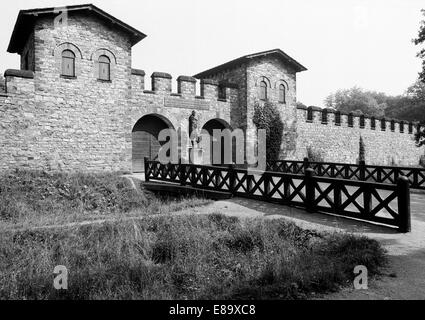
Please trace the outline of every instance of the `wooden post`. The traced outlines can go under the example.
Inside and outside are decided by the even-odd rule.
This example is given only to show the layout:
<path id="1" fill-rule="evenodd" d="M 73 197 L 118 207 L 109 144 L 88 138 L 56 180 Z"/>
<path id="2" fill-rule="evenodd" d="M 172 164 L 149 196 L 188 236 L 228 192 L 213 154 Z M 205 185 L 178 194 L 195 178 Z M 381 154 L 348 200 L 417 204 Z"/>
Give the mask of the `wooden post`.
<path id="1" fill-rule="evenodd" d="M 305 180 L 306 200 L 306 208 L 307 212 L 314 212 L 315 210 L 314 205 L 315 195 L 314 174 L 314 170 L 310 168 L 307 168 L 305 172 Z"/>
<path id="2" fill-rule="evenodd" d="M 342 194 L 341 189 L 342 191 L 342 185 L 341 180 L 339 180 L 335 182 L 334 195 L 334 212 L 335 214 L 339 214 L 341 210 L 340 210 L 342 202 Z"/>
<path id="3" fill-rule="evenodd" d="M 185 183 L 186 179 L 186 166 L 184 162 L 183 164 L 181 157 L 179 161 L 180 173 L 180 182 L 181 186 L 183 186 L 187 183 Z"/>
<path id="4" fill-rule="evenodd" d="M 233 194 L 231 195 L 234 195 L 236 191 L 235 189 L 236 185 L 236 175 L 237 173 L 235 171 L 235 164 L 231 164 L 229 167 L 229 190 L 230 188 L 229 192 Z"/>
<path id="5" fill-rule="evenodd" d="M 304 161 L 304 173 L 310 166 L 309 160 L 306 156 L 303 161 Z"/>
<path id="6" fill-rule="evenodd" d="M 271 176 L 267 173 L 269 172 L 265 172 L 263 173 L 264 181 L 264 189 L 265 197 L 266 199 L 270 199 L 270 182 Z"/>
<path id="7" fill-rule="evenodd" d="M 148 163 L 149 159 L 148 157 L 144 157 L 144 165 L 145 181 L 148 182 L 149 182 L 149 174 L 148 170 L 149 172 L 148 167 L 149 169 Z"/>
<path id="8" fill-rule="evenodd" d="M 399 232 L 406 233 L 411 231 L 411 224 L 410 201 L 410 192 L 409 181 L 407 177 L 403 176 L 398 178 L 397 183 L 398 208 L 399 218 Z"/>
<path id="9" fill-rule="evenodd" d="M 360 179 L 361 181 L 365 181 L 367 179 L 365 178 L 366 174 L 365 162 L 364 160 L 360 160 L 359 163 Z"/>

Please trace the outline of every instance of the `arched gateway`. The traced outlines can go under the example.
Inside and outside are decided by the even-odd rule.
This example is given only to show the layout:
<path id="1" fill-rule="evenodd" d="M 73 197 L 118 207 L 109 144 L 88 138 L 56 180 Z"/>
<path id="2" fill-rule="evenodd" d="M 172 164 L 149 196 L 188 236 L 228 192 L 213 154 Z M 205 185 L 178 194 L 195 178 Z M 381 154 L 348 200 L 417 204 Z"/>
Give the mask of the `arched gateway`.
<path id="1" fill-rule="evenodd" d="M 203 125 L 202 129 L 205 130 L 209 133 L 210 137 L 211 144 L 210 153 L 210 163 L 214 165 L 218 165 L 225 164 L 224 149 L 224 140 L 222 137 L 221 146 L 221 158 L 219 162 L 214 162 L 214 150 L 218 149 L 213 147 L 219 143 L 219 141 L 215 141 L 213 138 L 213 130 L 216 129 L 222 130 L 226 129 L 230 129 L 231 131 L 231 127 L 225 120 L 217 118 L 216 118 L 208 121 Z"/>
<path id="2" fill-rule="evenodd" d="M 132 132 L 132 164 L 133 172 L 144 172 L 144 157 L 147 157 L 151 159 L 157 158 L 161 144 L 158 140 L 158 136 L 161 131 L 165 129 L 174 129 L 174 127 L 170 121 L 164 116 L 156 114 L 148 114 L 139 119 L 134 126 Z"/>

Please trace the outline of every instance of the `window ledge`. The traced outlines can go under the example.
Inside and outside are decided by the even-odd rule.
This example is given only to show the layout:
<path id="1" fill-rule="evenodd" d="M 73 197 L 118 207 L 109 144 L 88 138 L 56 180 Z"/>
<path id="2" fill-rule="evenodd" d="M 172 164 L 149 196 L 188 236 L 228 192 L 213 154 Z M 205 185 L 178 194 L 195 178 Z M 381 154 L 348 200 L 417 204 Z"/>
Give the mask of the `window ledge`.
<path id="1" fill-rule="evenodd" d="M 60 77 L 64 79 L 68 79 L 72 80 L 73 79 L 78 79 L 76 78 L 78 77 L 74 76 L 60 75 Z"/>
<path id="2" fill-rule="evenodd" d="M 97 79 L 98 82 L 105 83 L 112 83 L 112 81 L 111 80 Z"/>
<path id="3" fill-rule="evenodd" d="M 306 122 L 311 123 L 314 121 L 312 120 L 306 120 Z"/>
<path id="4" fill-rule="evenodd" d="M 326 124 L 324 125 L 328 124 L 328 122 L 322 121 L 321 124 Z"/>
<path id="5" fill-rule="evenodd" d="M 341 126 L 341 123 L 335 123 L 335 126 Z"/>
<path id="6" fill-rule="evenodd" d="M 227 99 L 219 98 L 218 97 L 218 101 L 223 102 L 227 102 Z"/>

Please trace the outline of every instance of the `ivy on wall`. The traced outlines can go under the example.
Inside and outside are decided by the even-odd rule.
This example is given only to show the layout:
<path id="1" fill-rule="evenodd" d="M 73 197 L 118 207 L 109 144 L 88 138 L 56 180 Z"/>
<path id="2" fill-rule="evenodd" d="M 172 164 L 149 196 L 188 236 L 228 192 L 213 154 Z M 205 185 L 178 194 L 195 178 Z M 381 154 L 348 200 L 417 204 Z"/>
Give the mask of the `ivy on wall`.
<path id="1" fill-rule="evenodd" d="M 254 106 L 253 122 L 256 126 L 257 130 L 262 129 L 266 129 L 266 144 L 267 142 L 266 150 L 266 154 L 267 160 L 279 160 L 280 149 L 282 142 L 282 137 L 284 128 L 284 124 L 279 111 L 275 104 L 271 102 L 267 101 L 263 103 L 256 102 Z"/>

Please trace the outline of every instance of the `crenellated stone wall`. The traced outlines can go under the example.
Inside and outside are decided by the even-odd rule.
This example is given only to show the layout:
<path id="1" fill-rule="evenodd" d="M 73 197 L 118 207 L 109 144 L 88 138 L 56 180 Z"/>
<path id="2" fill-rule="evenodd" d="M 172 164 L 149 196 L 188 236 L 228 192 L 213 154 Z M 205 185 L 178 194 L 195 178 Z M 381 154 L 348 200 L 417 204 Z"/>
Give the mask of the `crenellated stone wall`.
<path id="1" fill-rule="evenodd" d="M 340 122 L 336 121 L 336 111 L 327 108 L 323 118 L 323 109 L 313 107 L 309 109 L 303 108 L 297 108 L 297 128 L 296 151 L 291 158 L 299 160 L 306 156 L 308 147 L 323 156 L 323 160 L 327 162 L 358 163 L 359 153 L 359 140 L 361 135 L 365 145 L 365 159 L 367 164 L 376 165 L 418 166 L 421 157 L 425 151 L 424 147 L 419 148 L 415 146 L 414 133 L 418 130 L 417 123 L 410 123 L 388 119 L 375 119 L 375 128 L 372 127 L 373 118 L 363 117 L 365 123 L 361 123 L 361 114 L 352 114 L 353 124 L 349 124 L 349 114 L 341 113 Z M 312 118 L 307 117 L 309 111 Z"/>
<path id="2" fill-rule="evenodd" d="M 237 89 L 229 86 L 227 99 L 219 99 L 218 94 L 210 90 L 210 84 L 200 84 L 205 96 L 195 96 L 196 79 L 185 76 L 178 77 L 179 93 L 171 93 L 171 75 L 161 72 L 154 72 L 151 77 L 151 88 L 146 88 L 145 71 L 131 68 L 131 43 L 129 35 L 91 14 L 79 13 L 69 13 L 66 27 L 56 27 L 52 18 L 40 16 L 35 22 L 34 31 L 29 37 L 22 53 L 30 55 L 30 70 L 7 70 L 0 89 L 0 170 L 23 168 L 53 170 L 132 171 L 132 130 L 138 120 L 147 114 L 155 114 L 168 118 L 174 127 L 188 130 L 188 120 L 193 109 L 198 112 L 200 128 L 209 119 L 218 118 L 231 123 L 230 111 L 237 103 Z M 62 53 L 65 49 L 75 53 L 75 77 L 63 76 L 61 70 Z M 110 81 L 99 80 L 98 71 L 98 57 L 105 54 L 110 60 Z"/>
<path id="3" fill-rule="evenodd" d="M 424 154 L 424 148 L 416 148 L 412 135 L 417 129 L 415 124 L 385 121 L 385 132 L 381 128 L 379 118 L 376 122 L 376 129 L 371 129 L 371 119 L 364 117 L 364 127 L 360 125 L 360 115 L 353 116 L 353 126 L 348 125 L 348 115 L 342 114 L 340 124 L 335 123 L 335 112 L 328 110 L 325 119 L 321 108 L 304 109 L 296 107 L 296 71 L 292 63 L 278 54 L 261 54 L 249 59 L 243 59 L 215 71 L 207 78 L 200 79 L 200 96 L 196 95 L 196 79 L 190 76 L 179 76 L 174 80 L 170 73 L 154 72 L 148 80 L 144 71 L 132 68 L 132 49 L 134 32 L 122 27 L 116 19 L 112 23 L 100 13 L 94 14 L 92 8 L 87 10 L 69 12 L 66 25 L 55 25 L 52 15 L 36 14 L 31 19 L 34 23 L 18 50 L 21 57 L 21 70 L 7 70 L 0 80 L 0 170 L 23 168 L 50 170 L 119 171 L 130 171 L 134 170 L 135 146 L 144 151 L 143 147 L 154 134 L 140 128 L 141 119 L 149 119 L 149 128 L 158 119 L 159 126 L 165 125 L 188 133 L 190 115 L 196 110 L 199 131 L 206 124 L 211 129 L 211 120 L 215 126 L 245 130 L 248 148 L 257 145 L 256 128 L 252 121 L 255 104 L 265 102 L 260 99 L 260 82 L 265 81 L 267 88 L 267 99 L 279 108 L 284 125 L 284 134 L 281 147 L 281 159 L 303 159 L 309 146 L 321 153 L 325 161 L 355 163 L 358 157 L 359 139 L 362 135 L 366 148 L 366 163 L 371 164 L 418 165 L 420 156 Z M 75 76 L 62 76 L 62 54 L 65 49 L 75 54 Z M 106 56 L 110 62 L 110 80 L 99 79 L 100 56 Z M 180 145 L 180 154 L 187 159 L 188 145 Z M 279 98 L 279 85 L 285 86 L 285 100 Z M 172 80 L 177 82 L 177 92 L 172 92 Z M 144 154 L 136 152 L 138 162 L 142 161 Z M 159 144 L 156 140 L 149 148 L 157 148 Z M 308 111 L 312 116 L 311 120 L 307 118 Z"/>

